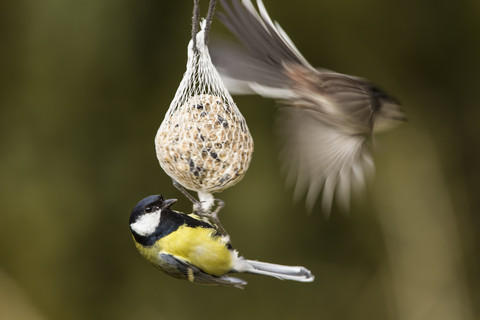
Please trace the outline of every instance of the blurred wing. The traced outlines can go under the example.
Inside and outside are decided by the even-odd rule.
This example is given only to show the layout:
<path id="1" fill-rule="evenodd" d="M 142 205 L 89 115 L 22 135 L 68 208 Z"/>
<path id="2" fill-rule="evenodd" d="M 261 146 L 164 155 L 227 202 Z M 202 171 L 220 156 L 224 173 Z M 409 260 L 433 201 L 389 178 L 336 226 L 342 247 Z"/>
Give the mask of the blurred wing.
<path id="1" fill-rule="evenodd" d="M 231 7 L 226 0 L 221 0 L 225 13 L 219 13 L 219 18 L 244 46 L 246 51 L 231 45 L 213 47 L 211 51 L 212 60 L 221 74 L 226 85 L 232 93 L 243 94 L 255 93 L 272 98 L 284 98 L 294 95 L 290 89 L 292 83 L 290 78 L 282 72 L 284 63 L 296 64 L 313 69 L 301 54 L 287 35 L 277 23 L 273 24 L 261 0 L 257 1 L 259 12 L 255 9 L 250 0 L 238 1 L 233 0 Z"/>
<path id="2" fill-rule="evenodd" d="M 326 70 L 318 70 L 313 68 L 300 53 L 288 36 L 277 23 L 272 22 L 261 0 L 257 0 L 258 13 L 250 0 L 231 0 L 231 7 L 226 0 L 221 0 L 225 13 L 220 16 L 221 20 L 243 45 L 245 50 L 232 46 L 213 48 L 213 62 L 219 70 L 228 88 L 234 93 L 256 93 L 265 97 L 281 99 L 287 106 L 279 111 L 278 123 L 284 166 L 288 168 L 289 181 L 296 181 L 296 197 L 307 192 L 307 207 L 311 210 L 318 196 L 322 191 L 322 202 L 325 213 L 329 214 L 335 192 L 340 206 L 348 208 L 351 191 L 363 190 L 367 174 L 374 171 L 374 166 L 366 145 L 374 130 L 379 131 L 393 127 L 397 123 L 404 120 L 403 112 L 395 100 L 384 92 L 363 79 Z"/>
<path id="3" fill-rule="evenodd" d="M 343 209 L 348 210 L 351 192 L 364 190 L 366 176 L 374 173 L 374 165 L 365 143 L 367 138 L 363 135 L 352 135 L 324 124 L 315 117 L 315 111 L 308 109 L 284 107 L 278 110 L 277 124 L 279 139 L 282 143 L 281 158 L 288 175 L 287 181 L 295 184 L 295 197 L 297 198 L 307 192 L 306 204 L 309 211 L 311 211 L 321 191 L 322 193 L 322 207 L 325 214 L 329 216 L 335 192 L 338 203 Z"/>
<path id="4" fill-rule="evenodd" d="M 182 278 L 185 278 L 191 282 L 196 282 L 201 284 L 214 285 L 218 285 L 241 288 L 247 284 L 244 280 L 237 278 L 226 276 L 217 277 L 206 273 L 197 267 L 191 264 L 184 260 L 167 253 L 161 253 L 160 255 L 162 260 L 166 262 L 170 266 L 174 266 L 177 271 L 182 275 Z M 180 276 L 174 274 L 168 273 L 177 278 Z"/>

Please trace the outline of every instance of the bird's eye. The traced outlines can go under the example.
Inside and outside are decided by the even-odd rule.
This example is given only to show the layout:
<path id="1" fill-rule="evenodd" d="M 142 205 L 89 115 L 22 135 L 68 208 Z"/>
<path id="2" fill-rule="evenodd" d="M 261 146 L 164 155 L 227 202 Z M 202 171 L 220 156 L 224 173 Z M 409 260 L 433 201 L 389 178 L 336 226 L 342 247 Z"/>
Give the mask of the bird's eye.
<path id="1" fill-rule="evenodd" d="M 152 211 L 152 206 L 146 206 L 144 210 L 145 210 L 146 213 L 151 213 Z"/>

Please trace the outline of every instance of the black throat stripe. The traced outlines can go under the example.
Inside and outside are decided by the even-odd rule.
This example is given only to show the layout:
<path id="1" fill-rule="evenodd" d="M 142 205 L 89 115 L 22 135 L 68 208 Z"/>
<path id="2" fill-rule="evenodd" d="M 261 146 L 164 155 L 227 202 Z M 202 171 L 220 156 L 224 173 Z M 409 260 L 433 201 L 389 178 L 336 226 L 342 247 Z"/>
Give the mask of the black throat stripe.
<path id="1" fill-rule="evenodd" d="M 212 224 L 199 220 L 195 219 L 186 214 L 177 211 L 167 210 L 169 211 L 162 212 L 159 224 L 152 235 L 147 236 L 143 236 L 139 235 L 134 232 L 133 233 L 136 241 L 145 246 L 150 246 L 154 244 L 157 240 L 164 237 L 177 230 L 180 226 L 185 225 L 194 228 L 198 227 L 207 228 L 213 228 Z"/>

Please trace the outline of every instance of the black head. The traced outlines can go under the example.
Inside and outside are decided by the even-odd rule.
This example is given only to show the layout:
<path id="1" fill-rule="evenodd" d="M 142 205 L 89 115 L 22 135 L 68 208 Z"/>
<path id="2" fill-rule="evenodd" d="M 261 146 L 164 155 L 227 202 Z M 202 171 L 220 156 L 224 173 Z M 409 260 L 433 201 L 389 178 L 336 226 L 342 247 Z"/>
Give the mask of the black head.
<path id="1" fill-rule="evenodd" d="M 177 201 L 176 199 L 165 199 L 160 195 L 152 195 L 145 198 L 138 202 L 132 211 L 129 221 L 130 228 L 133 232 L 141 235 L 146 236 L 149 230 L 153 230 L 158 224 L 160 220 L 160 215 L 162 210 L 168 210 L 173 203 Z M 137 228 L 133 227 L 137 224 Z"/>

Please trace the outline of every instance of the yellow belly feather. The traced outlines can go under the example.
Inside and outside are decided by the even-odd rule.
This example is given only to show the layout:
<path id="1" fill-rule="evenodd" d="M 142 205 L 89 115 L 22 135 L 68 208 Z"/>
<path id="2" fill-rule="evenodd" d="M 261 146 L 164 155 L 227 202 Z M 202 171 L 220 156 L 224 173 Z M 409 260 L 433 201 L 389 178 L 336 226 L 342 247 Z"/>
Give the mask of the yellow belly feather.
<path id="1" fill-rule="evenodd" d="M 226 247 L 224 242 L 217 236 L 214 236 L 215 230 L 199 227 L 195 228 L 181 226 L 179 229 L 157 241 L 153 246 L 147 248 L 136 245 L 140 252 L 146 259 L 155 264 L 159 264 L 158 257 L 158 253 L 164 253 L 171 254 L 182 259 L 212 275 L 221 276 L 232 270 L 232 252 Z"/>

